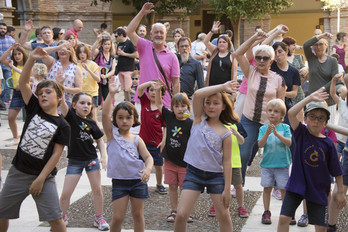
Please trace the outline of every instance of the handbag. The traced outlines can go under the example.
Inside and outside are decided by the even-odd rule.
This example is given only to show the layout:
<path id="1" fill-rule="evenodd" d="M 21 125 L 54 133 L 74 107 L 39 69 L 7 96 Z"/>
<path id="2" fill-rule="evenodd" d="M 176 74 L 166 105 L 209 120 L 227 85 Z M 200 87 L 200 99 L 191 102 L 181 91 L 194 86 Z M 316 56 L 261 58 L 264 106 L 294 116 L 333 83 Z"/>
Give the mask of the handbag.
<path id="1" fill-rule="evenodd" d="M 170 88 L 165 74 L 160 63 L 159 62 L 158 58 L 155 52 L 154 47 L 153 50 L 152 48 L 153 52 L 154 59 L 156 63 L 159 70 L 163 76 L 166 84 L 167 89 L 171 97 L 173 97 L 172 90 L 172 88 Z"/>

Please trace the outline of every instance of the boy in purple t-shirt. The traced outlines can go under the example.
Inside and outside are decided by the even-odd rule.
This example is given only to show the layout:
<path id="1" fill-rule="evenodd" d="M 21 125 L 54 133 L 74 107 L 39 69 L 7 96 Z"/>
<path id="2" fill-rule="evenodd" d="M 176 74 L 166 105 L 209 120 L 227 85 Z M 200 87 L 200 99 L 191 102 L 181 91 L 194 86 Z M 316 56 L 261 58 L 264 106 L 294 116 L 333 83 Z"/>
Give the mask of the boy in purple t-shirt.
<path id="1" fill-rule="evenodd" d="M 330 117 L 330 113 L 326 105 L 322 102 L 330 96 L 323 89 L 319 89 L 292 107 L 288 112 L 289 119 L 290 123 L 296 143 L 296 149 L 293 158 L 293 164 L 290 177 L 286 186 L 287 192 L 283 202 L 278 225 L 278 232 L 289 231 L 289 222 L 294 215 L 297 208 L 303 199 L 306 199 L 308 212 L 309 223 L 315 225 L 315 231 L 326 231 L 327 227 L 326 215 L 329 195 L 331 186 L 330 175 L 336 178 L 338 192 L 333 192 L 332 196 L 337 203 L 337 208 L 343 208 L 346 203 L 345 195 L 343 191 L 342 171 L 339 162 L 336 150 L 331 139 L 320 133 L 323 128 L 325 128 Z M 306 106 L 304 121 L 308 126 L 303 125 L 295 116 Z"/>

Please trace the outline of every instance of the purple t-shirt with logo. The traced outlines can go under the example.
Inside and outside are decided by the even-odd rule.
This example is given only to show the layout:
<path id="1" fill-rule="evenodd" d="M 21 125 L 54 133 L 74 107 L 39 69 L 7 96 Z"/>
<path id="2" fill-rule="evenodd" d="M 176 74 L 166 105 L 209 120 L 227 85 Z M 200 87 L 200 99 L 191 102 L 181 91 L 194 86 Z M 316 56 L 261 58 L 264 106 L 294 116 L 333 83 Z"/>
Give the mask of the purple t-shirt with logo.
<path id="1" fill-rule="evenodd" d="M 302 195 L 307 200 L 320 205 L 328 205 L 328 196 L 331 186 L 330 175 L 335 177 L 342 175 L 342 170 L 340 165 L 335 147 L 332 141 L 329 137 L 321 138 L 316 137 L 310 134 L 306 126 L 300 122 L 299 125 L 293 134 L 296 141 L 296 149 L 293 158 L 293 163 L 290 177 L 286 186 L 286 190 Z"/>

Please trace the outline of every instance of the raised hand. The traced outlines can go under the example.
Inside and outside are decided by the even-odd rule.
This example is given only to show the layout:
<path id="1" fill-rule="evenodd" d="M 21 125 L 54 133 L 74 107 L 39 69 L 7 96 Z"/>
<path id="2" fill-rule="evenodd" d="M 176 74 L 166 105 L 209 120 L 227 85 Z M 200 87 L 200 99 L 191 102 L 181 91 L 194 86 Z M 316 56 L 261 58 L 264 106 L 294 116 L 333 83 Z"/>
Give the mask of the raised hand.
<path id="1" fill-rule="evenodd" d="M 109 82 L 109 91 L 111 94 L 115 94 L 119 92 L 119 86 L 116 78 L 114 77 L 116 76 L 111 76 Z"/>
<path id="2" fill-rule="evenodd" d="M 341 79 L 342 75 L 343 77 L 342 73 L 339 73 L 335 75 L 332 79 L 332 81 L 336 81 L 340 79 Z"/>
<path id="3" fill-rule="evenodd" d="M 67 77 L 68 76 L 64 75 L 63 70 L 60 68 L 58 68 L 57 71 L 57 75 L 55 79 L 56 79 L 56 81 L 62 84 L 63 84 L 65 80 Z"/>
<path id="4" fill-rule="evenodd" d="M 311 100 L 314 101 L 321 102 L 329 98 L 329 94 L 326 91 L 324 87 L 323 87 L 318 90 L 314 92 L 310 95 Z"/>
<path id="5" fill-rule="evenodd" d="M 320 35 L 319 36 L 320 40 L 321 38 L 326 39 L 332 39 L 333 37 L 334 36 L 330 33 L 326 32 Z"/>
<path id="6" fill-rule="evenodd" d="M 12 45 L 11 48 L 13 50 L 19 48 L 17 47 L 21 47 L 21 44 L 17 43 L 16 43 Z"/>
<path id="7" fill-rule="evenodd" d="M 261 30 L 259 31 L 257 31 L 254 35 L 256 38 L 256 40 L 260 40 L 264 39 L 268 37 L 267 33 Z"/>
<path id="8" fill-rule="evenodd" d="M 31 19 L 29 19 L 29 20 L 25 22 L 24 30 L 26 31 L 30 31 L 32 28 L 33 23 Z"/>
<path id="9" fill-rule="evenodd" d="M 156 79 L 153 83 L 154 89 L 157 90 L 161 89 L 163 85 L 164 87 L 165 85 L 165 84 L 162 80 L 158 78 L 159 79 Z"/>
<path id="10" fill-rule="evenodd" d="M 288 33 L 286 32 L 290 32 L 289 31 L 288 27 L 282 24 L 281 24 L 277 26 L 277 30 L 281 32 L 283 34 Z"/>
<path id="11" fill-rule="evenodd" d="M 154 9 L 154 4 L 150 2 L 146 2 L 143 6 L 141 10 L 142 13 L 147 14 L 152 13 L 154 11 L 153 7 Z"/>
<path id="12" fill-rule="evenodd" d="M 216 21 L 213 25 L 211 30 L 215 33 L 217 33 L 220 28 L 221 22 L 220 21 Z"/>
<path id="13" fill-rule="evenodd" d="M 35 60 L 39 60 L 44 58 L 49 55 L 48 54 L 44 49 L 42 49 L 44 48 L 38 47 L 30 53 L 29 57 Z"/>
<path id="14" fill-rule="evenodd" d="M 229 93 L 234 93 L 238 91 L 239 87 L 239 83 L 237 82 L 238 81 L 232 80 L 230 81 L 229 81 L 223 84 L 224 88 L 224 92 L 225 91 Z"/>

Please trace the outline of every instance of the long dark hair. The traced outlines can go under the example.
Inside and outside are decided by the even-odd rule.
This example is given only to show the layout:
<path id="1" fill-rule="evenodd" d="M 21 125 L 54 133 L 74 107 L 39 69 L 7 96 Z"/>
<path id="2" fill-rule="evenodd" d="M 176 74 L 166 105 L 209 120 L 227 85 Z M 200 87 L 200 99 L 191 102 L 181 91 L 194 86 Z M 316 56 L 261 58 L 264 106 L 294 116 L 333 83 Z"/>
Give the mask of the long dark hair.
<path id="1" fill-rule="evenodd" d="M 118 103 L 117 105 L 113 111 L 112 116 L 112 124 L 117 127 L 118 127 L 117 123 L 116 122 L 116 116 L 118 111 L 122 109 L 126 111 L 131 115 L 133 115 L 134 120 L 134 124 L 131 126 L 134 127 L 140 125 L 139 118 L 138 120 L 139 116 L 138 113 L 135 107 L 132 103 L 125 101 Z"/>
<path id="2" fill-rule="evenodd" d="M 21 52 L 23 55 L 23 66 L 24 66 L 26 62 L 28 57 L 25 51 L 22 47 L 18 47 L 13 50 L 15 50 Z M 14 52 L 12 52 L 11 59 L 13 61 L 13 65 L 17 67 L 18 65 L 17 61 L 14 59 Z"/>

